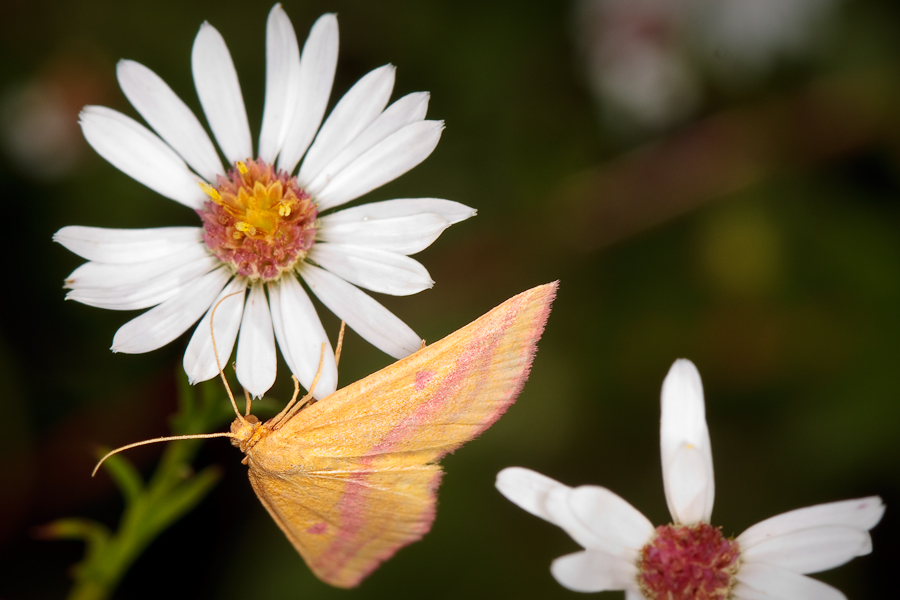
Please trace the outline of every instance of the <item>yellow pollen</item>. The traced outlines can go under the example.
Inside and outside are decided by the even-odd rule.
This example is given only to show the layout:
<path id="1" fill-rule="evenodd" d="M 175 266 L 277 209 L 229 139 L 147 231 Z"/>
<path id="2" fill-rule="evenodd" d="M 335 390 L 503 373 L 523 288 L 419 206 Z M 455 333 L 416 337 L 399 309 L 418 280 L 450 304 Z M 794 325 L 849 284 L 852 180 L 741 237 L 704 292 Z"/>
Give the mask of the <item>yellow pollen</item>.
<path id="1" fill-rule="evenodd" d="M 203 191 L 205 193 L 214 201 L 221 204 L 222 198 L 219 192 L 214 188 L 208 184 L 201 181 L 197 183 Z"/>
<path id="2" fill-rule="evenodd" d="M 239 171 L 242 175 L 246 175 L 248 173 L 248 169 L 245 163 L 241 161 L 236 161 L 236 165 Z"/>
<path id="3" fill-rule="evenodd" d="M 252 235 L 256 234 L 256 228 L 248 223 L 243 221 L 239 221 L 235 223 L 235 227 L 238 231 Z"/>
<path id="4" fill-rule="evenodd" d="M 286 217 L 290 215 L 291 214 L 291 210 L 290 206 L 286 205 L 282 205 L 280 206 L 279 207 L 279 216 Z"/>

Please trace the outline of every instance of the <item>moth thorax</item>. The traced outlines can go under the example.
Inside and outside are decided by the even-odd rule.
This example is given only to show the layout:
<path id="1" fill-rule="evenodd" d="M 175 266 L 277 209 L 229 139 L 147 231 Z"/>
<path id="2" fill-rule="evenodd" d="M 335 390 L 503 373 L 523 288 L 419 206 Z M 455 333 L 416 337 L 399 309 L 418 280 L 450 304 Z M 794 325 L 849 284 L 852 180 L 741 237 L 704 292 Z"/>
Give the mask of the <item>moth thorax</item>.
<path id="1" fill-rule="evenodd" d="M 209 199 L 198 212 L 203 222 L 203 239 L 213 254 L 237 273 L 254 281 L 274 281 L 304 258 L 315 241 L 318 207 L 307 192 L 288 174 L 261 160 L 237 161 L 226 177 L 218 176 L 216 186 L 200 183 Z"/>
<path id="2" fill-rule="evenodd" d="M 704 523 L 691 526 L 683 525 L 657 526 L 655 538 L 642 549 L 638 564 L 638 582 L 645 597 L 652 600 L 726 600 L 730 595 L 740 563 L 739 559 L 740 553 L 738 543 L 723 536 L 720 530 Z"/>

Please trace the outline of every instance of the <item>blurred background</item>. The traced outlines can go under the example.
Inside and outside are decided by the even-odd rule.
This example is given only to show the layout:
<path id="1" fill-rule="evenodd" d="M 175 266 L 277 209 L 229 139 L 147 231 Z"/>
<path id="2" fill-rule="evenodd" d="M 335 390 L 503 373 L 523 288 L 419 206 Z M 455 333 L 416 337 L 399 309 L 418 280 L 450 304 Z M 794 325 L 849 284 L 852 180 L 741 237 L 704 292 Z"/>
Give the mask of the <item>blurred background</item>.
<path id="1" fill-rule="evenodd" d="M 894 542 L 900 534 L 900 81 L 900 5 L 892 0 L 443 0 L 439 1 L 287 0 L 283 4 L 301 40 L 321 12 L 339 13 L 341 45 L 332 104 L 365 72 L 390 61 L 399 67 L 394 97 L 423 89 L 433 93 L 428 116 L 447 121 L 441 144 L 424 164 L 361 200 L 441 196 L 478 208 L 479 216 L 450 229 L 418 257 L 437 283 L 432 290 L 407 298 L 378 298 L 431 343 L 524 289 L 559 278 L 561 287 L 528 383 L 518 401 L 493 428 L 446 460 L 437 519 L 424 540 L 402 550 L 351 594 L 358 598 L 575 597 L 550 577 L 550 561 L 579 548 L 563 531 L 518 509 L 493 489 L 495 474 L 505 466 L 526 466 L 570 485 L 599 484 L 616 491 L 658 524 L 668 522 L 658 452 L 659 387 L 673 360 L 692 358 L 704 379 L 717 482 L 713 524 L 734 535 L 763 518 L 808 505 L 879 493 L 889 508 L 873 534 L 875 553 L 818 577 L 855 599 L 888 597 L 900 555 Z M 134 182 L 95 154 L 81 137 L 76 115 L 84 104 L 103 104 L 137 117 L 116 84 L 115 63 L 125 57 L 150 66 L 200 115 L 190 71 L 190 45 L 204 19 L 221 31 L 234 57 L 255 138 L 258 133 L 264 93 L 264 31 L 271 2 L 34 0 L 5 4 L 0 77 L 0 195 L 6 208 L 6 315 L 0 322 L 0 373 L 5 451 L 0 476 L 0 598 L 59 598 L 71 585 L 66 571 L 84 555 L 81 542 L 36 540 L 35 527 L 61 517 L 84 516 L 115 526 L 123 503 L 107 475 L 89 478 L 96 449 L 168 434 L 187 337 L 147 355 L 114 355 L 108 350 L 115 330 L 134 316 L 63 302 L 62 280 L 83 261 L 50 240 L 56 229 L 71 224 L 125 228 L 197 224 L 196 214 Z M 201 505 L 152 544 L 123 580 L 115 598 L 347 598 L 314 578 L 255 498 L 237 451 L 224 440 L 209 440 L 196 465 L 220 464 L 224 478 Z M 351 333 L 340 364 L 345 385 L 388 364 L 389 359 Z M 145 447 L 128 456 L 150 474 L 162 447 Z M 287 398 L 291 383 L 283 363 L 272 397 Z M 337 321 L 321 309 L 327 331 L 337 331 Z"/>

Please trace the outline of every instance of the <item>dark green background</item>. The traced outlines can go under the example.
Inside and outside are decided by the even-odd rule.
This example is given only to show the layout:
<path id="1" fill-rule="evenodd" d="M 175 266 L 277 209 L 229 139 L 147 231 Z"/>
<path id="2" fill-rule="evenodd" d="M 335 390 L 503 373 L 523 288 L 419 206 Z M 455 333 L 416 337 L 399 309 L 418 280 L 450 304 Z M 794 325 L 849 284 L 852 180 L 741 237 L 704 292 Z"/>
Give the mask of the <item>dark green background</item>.
<path id="1" fill-rule="evenodd" d="M 679 356 L 694 360 L 704 380 L 718 487 L 713 522 L 730 535 L 780 511 L 878 493 L 889 505 L 884 521 L 873 531 L 875 553 L 820 577 L 855 599 L 886 597 L 895 584 L 900 488 L 900 176 L 900 10 L 892 0 L 847 1 L 824 48 L 808 59 L 778 62 L 766 74 L 734 89 L 707 80 L 703 107 L 694 119 L 666 131 L 624 140 L 605 129 L 587 85 L 574 39 L 574 5 L 563 1 L 311 1 L 283 3 L 302 41 L 319 13 L 338 11 L 341 45 L 332 105 L 362 74 L 389 61 L 399 66 L 394 96 L 425 89 L 433 93 L 428 116 L 446 120 L 447 129 L 435 153 L 414 171 L 363 198 L 446 197 L 479 209 L 478 217 L 453 227 L 419 257 L 437 283 L 432 291 L 383 302 L 430 342 L 445 336 L 525 288 L 559 278 L 561 287 L 529 381 L 515 406 L 491 430 L 446 460 L 435 526 L 423 541 L 404 549 L 353 592 L 334 590 L 314 578 L 253 496 L 237 451 L 222 439 L 207 442 L 198 462 L 222 464 L 225 479 L 199 507 L 155 542 L 126 577 L 115 598 L 392 598 L 575 597 L 549 576 L 550 560 L 579 548 L 565 533 L 508 503 L 492 486 L 503 466 L 527 466 L 570 485 L 604 484 L 658 523 L 667 522 L 658 451 L 659 389 L 669 366 Z M 5 455 L 0 466 L 0 598 L 57 598 L 69 588 L 66 569 L 81 557 L 81 544 L 34 540 L 33 527 L 64 516 L 88 516 L 114 525 L 122 505 L 108 477 L 88 478 L 95 449 L 166 434 L 186 337 L 148 355 L 113 355 L 108 349 L 116 328 L 133 316 L 63 302 L 62 278 L 83 261 L 50 241 L 54 231 L 68 224 L 120 227 L 196 224 L 196 215 L 122 175 L 79 140 L 80 159 L 61 179 L 38 178 L 4 153 L 0 159 L 5 312 L 0 322 L 0 374 Z M 82 104 L 99 103 L 135 115 L 115 83 L 115 62 L 134 58 L 159 74 L 199 113 L 190 73 L 190 47 L 201 21 L 208 20 L 223 34 L 234 57 L 256 139 L 264 93 L 264 29 L 270 2 L 98 1 L 5 3 L 0 96 L 36 81 L 52 81 L 66 91 L 73 123 Z M 351 334 L 343 352 L 341 380 L 351 382 L 387 364 L 389 359 Z M 146 448 L 129 456 L 149 472 L 161 448 Z M 290 384 L 283 364 L 273 396 L 285 398 Z M 336 332 L 336 319 L 322 311 L 326 327 Z"/>

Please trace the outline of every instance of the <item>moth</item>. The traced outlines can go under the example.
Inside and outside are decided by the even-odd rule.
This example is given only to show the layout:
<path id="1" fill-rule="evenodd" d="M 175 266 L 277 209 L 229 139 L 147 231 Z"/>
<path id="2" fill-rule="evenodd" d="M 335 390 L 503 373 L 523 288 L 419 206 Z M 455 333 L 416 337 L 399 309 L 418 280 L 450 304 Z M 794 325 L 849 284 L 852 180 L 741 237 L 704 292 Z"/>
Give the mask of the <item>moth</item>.
<path id="1" fill-rule="evenodd" d="M 206 435 L 228 437 L 244 454 L 251 485 L 268 512 L 315 574 L 327 584 L 352 589 L 402 547 L 420 539 L 430 528 L 435 517 L 436 493 L 442 474 L 439 459 L 477 436 L 495 422 L 515 400 L 524 385 L 556 291 L 556 282 L 531 289 L 510 299 L 463 328 L 401 360 L 318 401 L 297 400 L 297 394 L 280 414 L 265 422 L 239 412 L 228 433 Z"/>

